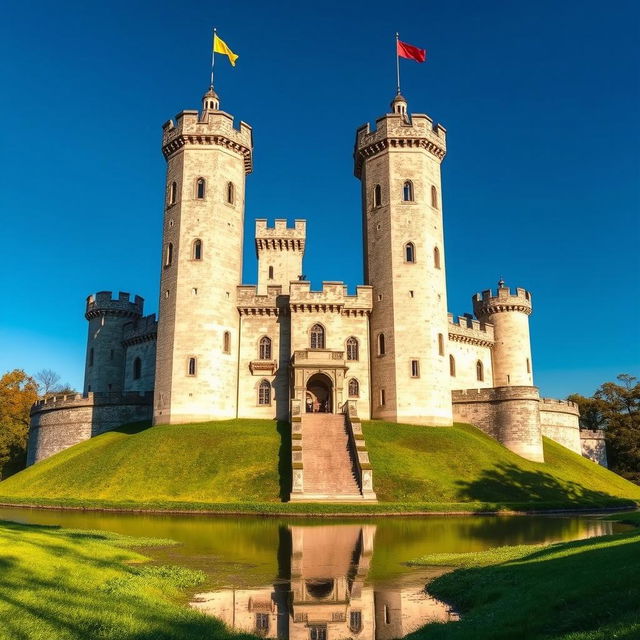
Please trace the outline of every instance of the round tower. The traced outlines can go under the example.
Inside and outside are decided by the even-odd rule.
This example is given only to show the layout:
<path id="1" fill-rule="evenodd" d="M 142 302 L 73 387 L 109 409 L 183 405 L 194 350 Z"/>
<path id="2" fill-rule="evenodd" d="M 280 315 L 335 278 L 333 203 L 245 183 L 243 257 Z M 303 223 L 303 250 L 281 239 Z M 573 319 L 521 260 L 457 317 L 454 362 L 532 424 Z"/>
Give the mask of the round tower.
<path id="1" fill-rule="evenodd" d="M 118 298 L 114 298 L 111 291 L 103 291 L 87 297 L 85 317 L 89 323 L 85 369 L 84 392 L 103 392 L 122 393 L 124 383 L 125 349 L 122 344 L 124 325 L 142 317 L 144 300 L 138 295 L 131 302 L 129 293 L 120 292 Z"/>
<path id="2" fill-rule="evenodd" d="M 377 120 L 374 129 L 368 124 L 358 128 L 354 150 L 355 176 L 361 180 L 365 283 L 373 286 L 373 308 L 370 323 L 372 416 L 376 418 L 408 423 L 441 426 L 452 425 L 452 409 L 447 348 L 448 330 L 441 187 L 441 164 L 446 152 L 446 130 L 423 114 L 408 114 L 406 99 L 398 93 L 390 104 L 390 112 Z"/>
<path id="3" fill-rule="evenodd" d="M 529 324 L 529 316 L 532 312 L 531 293 L 519 287 L 513 292 L 501 279 L 495 296 L 490 289 L 474 295 L 472 299 L 474 312 L 479 321 L 490 323 L 494 326 L 493 369 L 493 387 L 512 386 L 533 386 L 533 380 Z"/>
<path id="4" fill-rule="evenodd" d="M 239 319 L 236 287 L 241 284 L 245 193 L 245 178 L 252 170 L 252 129 L 245 123 L 234 124 L 234 117 L 221 110 L 218 94 L 211 88 L 202 97 L 202 111 L 183 111 L 163 126 L 162 152 L 167 162 L 154 405 L 154 420 L 156 424 L 232 418 L 236 417 L 238 367 Z"/>

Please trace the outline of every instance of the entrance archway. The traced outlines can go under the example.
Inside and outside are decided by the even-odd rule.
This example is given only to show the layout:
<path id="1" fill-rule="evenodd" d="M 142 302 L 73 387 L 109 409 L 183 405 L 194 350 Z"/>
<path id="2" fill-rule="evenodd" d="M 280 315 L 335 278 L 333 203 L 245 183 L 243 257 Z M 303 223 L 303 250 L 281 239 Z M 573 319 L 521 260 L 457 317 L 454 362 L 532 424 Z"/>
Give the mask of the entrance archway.
<path id="1" fill-rule="evenodd" d="M 331 379 L 326 374 L 317 373 L 308 378 L 306 389 L 305 406 L 306 412 L 313 413 L 321 412 L 328 413 L 333 413 L 333 387 Z"/>

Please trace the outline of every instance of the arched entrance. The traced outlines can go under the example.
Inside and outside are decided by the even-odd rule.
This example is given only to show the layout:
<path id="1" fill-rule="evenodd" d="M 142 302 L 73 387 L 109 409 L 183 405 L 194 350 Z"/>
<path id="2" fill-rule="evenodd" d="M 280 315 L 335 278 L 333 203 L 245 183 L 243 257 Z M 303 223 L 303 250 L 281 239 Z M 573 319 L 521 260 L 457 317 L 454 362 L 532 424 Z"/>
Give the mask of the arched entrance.
<path id="1" fill-rule="evenodd" d="M 305 410 L 309 413 L 315 413 L 320 412 L 329 413 L 333 413 L 333 387 L 331 379 L 326 374 L 316 373 L 311 376 L 307 381 L 305 402 Z"/>

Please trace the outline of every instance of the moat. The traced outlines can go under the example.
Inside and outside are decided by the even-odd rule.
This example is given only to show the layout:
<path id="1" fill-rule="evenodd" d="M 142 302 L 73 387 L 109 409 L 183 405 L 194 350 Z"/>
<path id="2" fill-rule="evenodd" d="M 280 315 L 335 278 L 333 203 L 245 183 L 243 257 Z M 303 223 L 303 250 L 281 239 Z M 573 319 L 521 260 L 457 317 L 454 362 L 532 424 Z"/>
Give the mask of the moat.
<path id="1" fill-rule="evenodd" d="M 187 566 L 205 571 L 207 582 L 188 595 L 191 605 L 224 621 L 230 627 L 272 638 L 323 640 L 351 637 L 382 640 L 401 637 L 428 623 L 457 620 L 457 613 L 425 592 L 425 584 L 444 569 L 408 566 L 408 562 L 425 554 L 478 551 L 498 546 L 573 540 L 623 531 L 626 525 L 585 517 L 448 517 L 329 520 L 324 519 L 182 516 L 118 514 L 1 508 L 0 520 L 84 529 L 108 530 L 134 536 L 170 538 L 180 543 L 176 546 L 141 549 L 155 563 Z"/>

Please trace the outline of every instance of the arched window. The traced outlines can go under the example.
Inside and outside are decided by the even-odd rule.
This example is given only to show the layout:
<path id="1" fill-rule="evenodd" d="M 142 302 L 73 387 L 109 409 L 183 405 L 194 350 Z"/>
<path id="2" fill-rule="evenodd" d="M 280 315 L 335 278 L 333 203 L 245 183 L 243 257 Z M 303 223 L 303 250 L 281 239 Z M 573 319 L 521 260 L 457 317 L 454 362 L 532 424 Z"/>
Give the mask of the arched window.
<path id="1" fill-rule="evenodd" d="M 438 209 L 438 194 L 437 189 L 434 185 L 431 188 L 431 206 L 436 209 Z"/>
<path id="2" fill-rule="evenodd" d="M 476 364 L 476 372 L 477 380 L 480 381 L 484 381 L 484 369 L 483 364 L 479 359 Z"/>
<path id="3" fill-rule="evenodd" d="M 351 398 L 355 398 L 359 397 L 359 383 L 357 379 L 353 378 L 349 380 L 348 387 L 348 396 Z"/>
<path id="4" fill-rule="evenodd" d="M 235 188 L 233 183 L 232 182 L 228 182 L 227 187 L 227 202 L 230 204 L 234 204 L 235 200 Z"/>
<path id="5" fill-rule="evenodd" d="M 270 338 L 264 335 L 259 342 L 259 360 L 270 360 L 272 356 L 272 342 Z"/>
<path id="6" fill-rule="evenodd" d="M 350 614 L 349 626 L 350 630 L 354 633 L 359 633 L 362 629 L 362 611 L 351 611 Z"/>
<path id="7" fill-rule="evenodd" d="M 377 347 L 378 355 L 383 356 L 381 355 L 385 355 L 386 352 L 385 337 L 383 333 L 379 333 L 377 339 Z"/>
<path id="8" fill-rule="evenodd" d="M 274 277 L 274 270 L 273 266 L 269 266 L 268 271 L 268 277 L 271 281 Z"/>
<path id="9" fill-rule="evenodd" d="M 310 333 L 310 347 L 313 349 L 321 349 L 325 348 L 325 332 L 323 327 L 319 323 L 312 326 Z"/>
<path id="10" fill-rule="evenodd" d="M 133 379 L 138 381 L 141 377 L 141 375 L 142 363 L 140 358 L 136 357 L 134 360 L 133 365 Z"/>
<path id="11" fill-rule="evenodd" d="M 172 205 L 176 203 L 177 199 L 177 184 L 175 181 L 171 183 L 169 191 L 169 204 Z"/>
<path id="12" fill-rule="evenodd" d="M 403 190 L 403 201 L 414 201 L 414 195 L 413 184 L 410 180 L 404 181 Z"/>
<path id="13" fill-rule="evenodd" d="M 197 359 L 194 357 L 190 357 L 188 360 L 188 365 L 187 372 L 189 376 L 195 376 L 197 373 Z"/>
<path id="14" fill-rule="evenodd" d="M 258 405 L 271 405 L 271 386 L 268 380 L 261 380 L 258 390 Z"/>
<path id="15" fill-rule="evenodd" d="M 441 269 L 440 253 L 439 249 L 436 245 L 433 250 L 434 267 L 438 269 Z"/>
<path id="16" fill-rule="evenodd" d="M 354 361 L 359 361 L 359 346 L 358 341 L 354 336 L 348 338 L 346 342 L 346 350 L 347 360 Z"/>
<path id="17" fill-rule="evenodd" d="M 167 267 L 171 266 L 173 258 L 173 245 L 170 241 L 166 247 L 165 258 L 165 267 Z"/>
<path id="18" fill-rule="evenodd" d="M 196 199 L 204 199 L 206 194 L 206 182 L 204 178 L 198 178 L 196 182 Z"/>
<path id="19" fill-rule="evenodd" d="M 455 359 L 453 355 L 449 355 L 449 360 L 450 376 L 455 377 L 456 375 L 456 366 Z"/>
<path id="20" fill-rule="evenodd" d="M 382 195 L 381 192 L 381 185 L 377 184 L 376 184 L 374 188 L 374 193 L 373 204 L 374 208 L 377 207 L 381 206 Z"/>
<path id="21" fill-rule="evenodd" d="M 195 239 L 193 243 L 193 249 L 192 254 L 193 260 L 201 260 L 202 258 L 202 241 L 199 239 Z"/>
<path id="22" fill-rule="evenodd" d="M 405 261 L 408 263 L 415 263 L 415 248 L 414 243 L 410 242 L 405 245 Z"/>
<path id="23" fill-rule="evenodd" d="M 225 331 L 223 337 L 223 352 L 228 355 L 231 351 L 231 335 L 229 331 Z"/>
<path id="24" fill-rule="evenodd" d="M 439 333 L 438 336 L 438 347 L 439 355 L 441 356 L 445 355 L 445 351 L 444 340 L 443 334 Z"/>
<path id="25" fill-rule="evenodd" d="M 94 349 L 92 346 L 89 351 L 89 361 L 88 366 L 91 367 L 94 365 Z"/>

